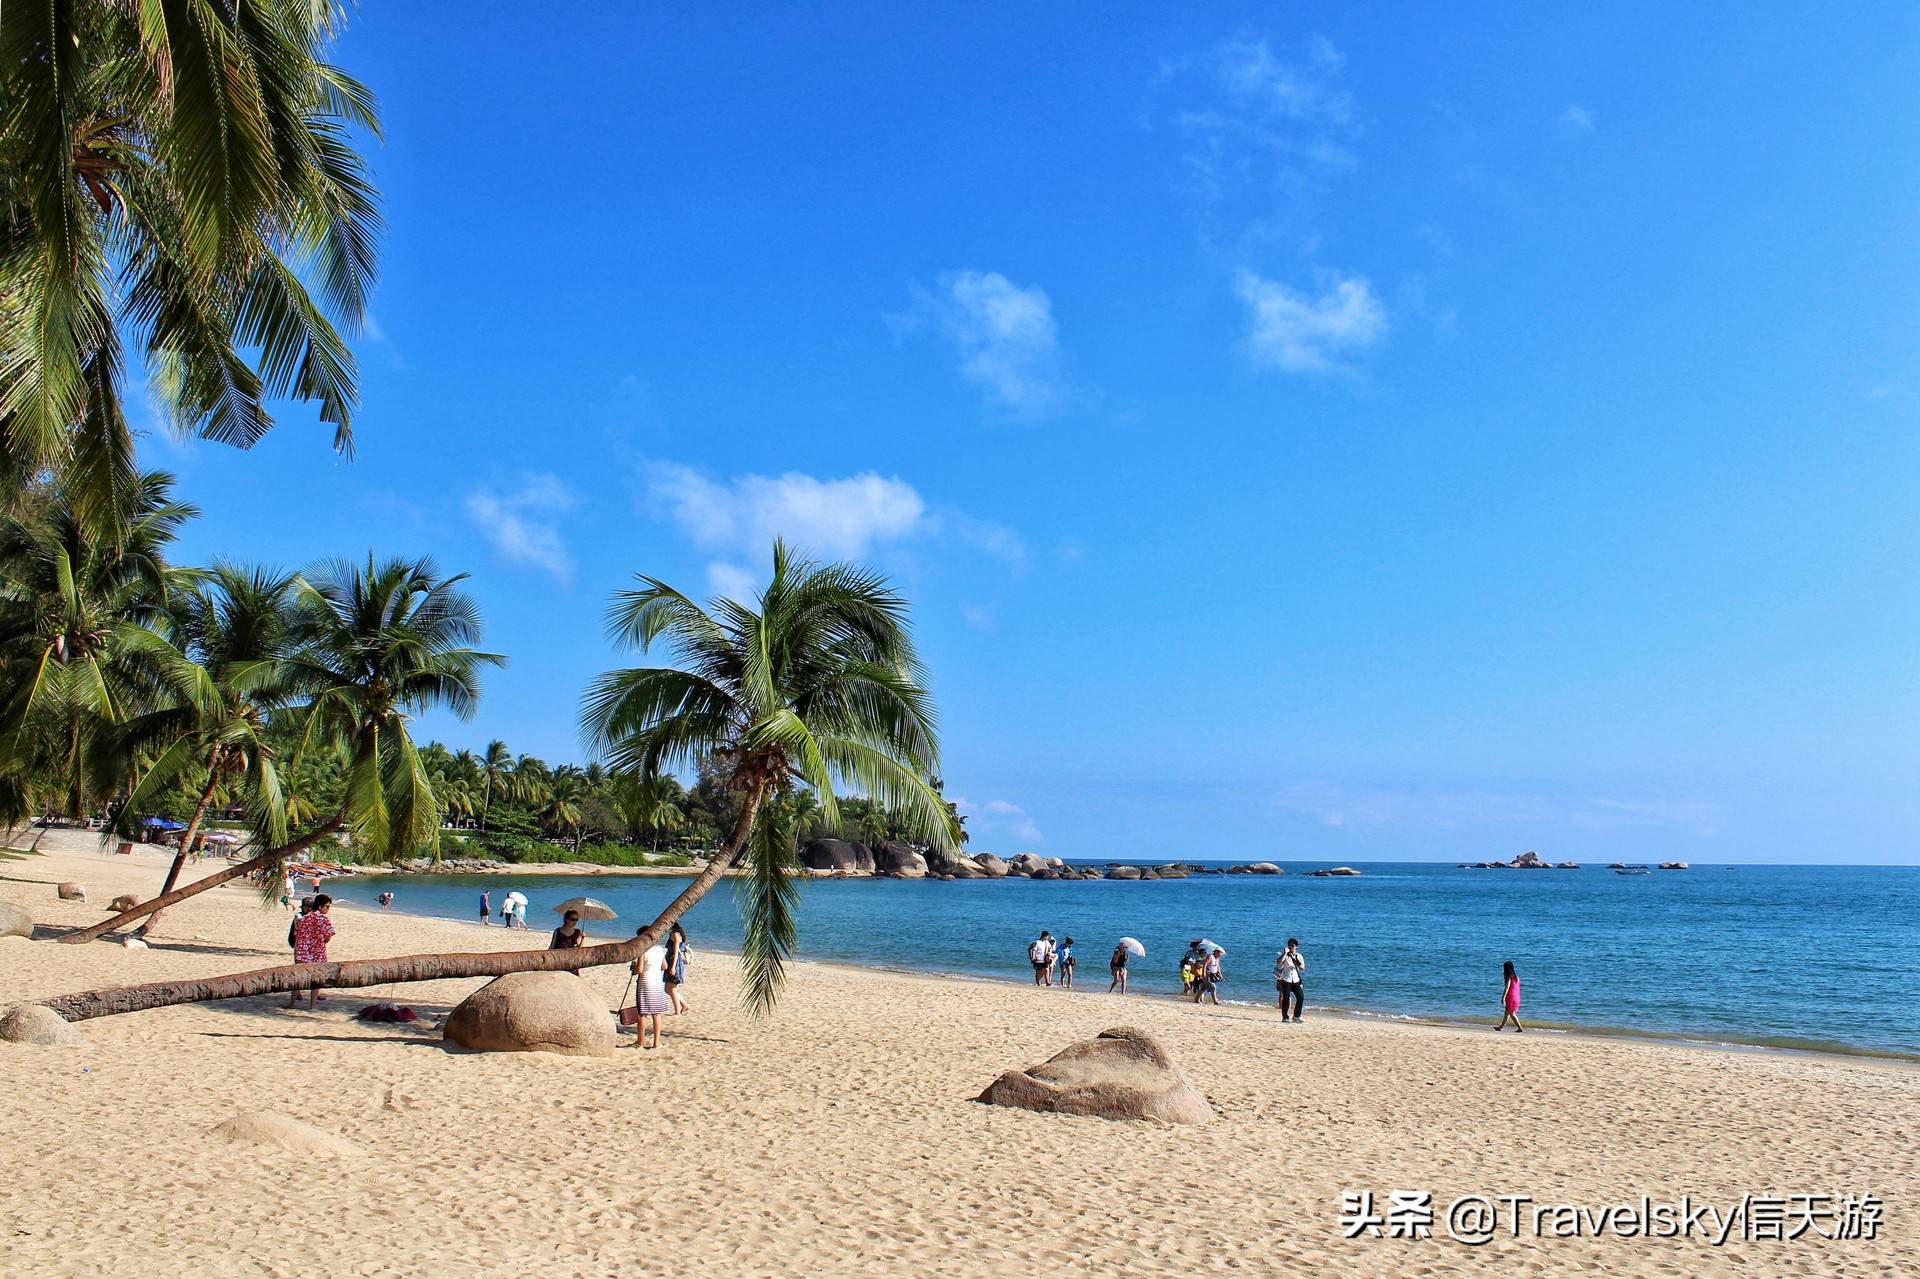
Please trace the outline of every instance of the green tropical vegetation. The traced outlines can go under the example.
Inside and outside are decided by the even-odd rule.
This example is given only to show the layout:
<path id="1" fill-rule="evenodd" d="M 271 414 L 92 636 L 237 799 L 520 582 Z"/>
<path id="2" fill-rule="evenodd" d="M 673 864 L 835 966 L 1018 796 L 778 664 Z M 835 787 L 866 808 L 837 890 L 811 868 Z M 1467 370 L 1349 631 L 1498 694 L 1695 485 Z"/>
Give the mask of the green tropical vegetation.
<path id="1" fill-rule="evenodd" d="M 795 939 L 800 837 L 805 823 L 842 824 L 841 789 L 858 789 L 911 840 L 950 850 L 959 846 L 960 824 L 931 779 L 938 762 L 935 717 L 907 622 L 906 604 L 883 579 L 853 565 L 811 563 L 775 543 L 772 579 L 754 607 L 727 599 L 703 606 L 650 576 L 614 598 L 608 625 L 616 641 L 642 654 L 665 649 L 673 664 L 615 669 L 593 682 L 584 699 L 582 721 L 610 795 L 635 794 L 634 815 L 660 829 L 669 775 L 696 770 L 732 797 L 726 839 L 655 920 L 628 941 L 566 951 L 520 950 L 292 965 L 223 977 L 88 992 L 46 1001 L 70 1021 L 186 1002 L 326 987 L 348 987 L 633 962 L 737 864 L 741 867 L 744 990 L 752 1008 L 772 1007 Z M 497 761 L 490 835 L 514 812 L 577 833 L 596 802 L 587 769 L 553 770 L 525 755 L 506 766 L 504 745 L 464 761 L 457 752 L 432 752 L 449 776 Z M 364 682 L 353 686 L 333 733 L 343 746 L 351 794 L 377 702 Z M 335 619 L 392 613 L 386 605 L 364 610 L 354 602 L 382 598 L 372 584 L 391 580 L 370 563 L 349 592 L 337 577 L 329 588 L 296 587 L 296 601 L 320 595 Z M 330 665 L 298 719 L 305 727 L 336 724 L 330 700 L 343 674 Z M 406 800 L 431 787 L 426 755 L 407 746 L 394 748 L 419 777 L 396 788 Z M 458 712 L 470 705 L 464 684 L 455 691 L 422 685 Z M 432 665 L 472 663 L 478 656 L 458 648 Z M 338 820 L 360 819 L 368 807 L 348 799 Z M 304 656 L 289 663 L 298 673 L 317 661 Z"/>
<path id="2" fill-rule="evenodd" d="M 314 403 L 341 451 L 350 450 L 359 376 L 345 339 L 362 325 L 375 275 L 381 213 L 354 137 L 378 134 L 378 119 L 370 91 L 325 58 L 342 11 L 312 0 L 130 4 L 106 0 L 0 5 L 0 472 L 12 497 L 55 475 L 74 514 L 114 542 L 121 540 L 139 481 L 126 411 L 126 363 L 134 356 L 148 374 L 148 392 L 176 430 L 246 448 L 272 427 L 270 400 Z"/>
<path id="3" fill-rule="evenodd" d="M 582 715 L 594 762 L 553 766 L 492 741 L 481 752 L 414 743 L 409 724 L 432 707 L 471 717 L 484 670 L 504 660 L 479 648 L 480 620 L 461 583 L 426 559 L 343 559 L 292 574 L 248 564 L 177 565 L 168 557 L 179 528 L 195 515 L 164 472 L 140 472 L 127 409 L 131 365 L 170 430 L 247 448 L 272 427 L 276 401 L 310 404 L 350 454 L 359 376 L 346 340 L 366 321 L 381 215 L 358 144 L 379 134 L 369 91 L 328 59 L 343 12 L 327 0 L 54 1 L 0 6 L 0 814 L 10 833 L 31 816 L 107 817 L 104 840 L 130 838 L 155 814 L 181 821 L 185 837 L 156 897 L 60 940 L 91 941 L 238 877 L 273 878 L 292 859 L 320 856 L 386 861 L 452 850 L 511 860 L 700 860 L 700 870 L 657 921 L 631 942 L 543 959 L 539 951 L 315 966 L 51 1001 L 71 1018 L 232 994 L 622 962 L 635 956 L 737 864 L 745 869 L 748 995 L 758 1008 L 771 1004 L 792 942 L 799 841 L 816 832 L 954 846 L 965 829 L 939 791 L 934 718 L 900 596 L 858 566 L 810 563 L 776 544 L 771 579 L 755 606 L 720 599 L 704 607 L 652 577 L 615 599 L 608 619 L 615 641 L 638 652 L 668 651 L 675 665 L 616 670 L 593 682 Z M 216 825 L 244 831 L 244 852 L 210 875 L 179 883 L 195 839 Z"/>

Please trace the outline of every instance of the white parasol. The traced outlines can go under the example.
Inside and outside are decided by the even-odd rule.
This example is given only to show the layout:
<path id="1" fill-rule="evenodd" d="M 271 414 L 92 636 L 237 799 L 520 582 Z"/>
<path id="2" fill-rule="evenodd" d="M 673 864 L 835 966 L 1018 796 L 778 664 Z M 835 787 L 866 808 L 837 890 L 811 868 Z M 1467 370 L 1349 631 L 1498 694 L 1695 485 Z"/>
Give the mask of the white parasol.
<path id="1" fill-rule="evenodd" d="M 1145 947 L 1137 939 L 1130 937 L 1122 937 L 1118 944 L 1135 957 L 1145 957 Z"/>
<path id="2" fill-rule="evenodd" d="M 617 918 L 616 913 L 602 901 L 588 897 L 576 897 L 561 903 L 553 908 L 555 912 L 563 915 L 569 911 L 577 912 L 583 921 L 603 921 Z"/>
<path id="3" fill-rule="evenodd" d="M 1216 949 L 1220 950 L 1223 954 L 1226 953 L 1226 948 L 1219 946 L 1210 940 L 1202 938 L 1199 944 L 1200 949 L 1203 954 L 1210 954 Z"/>
<path id="4" fill-rule="evenodd" d="M 508 893 L 502 901 L 506 903 L 515 903 L 521 906 L 525 906 L 528 901 L 525 895 L 516 890 Z"/>

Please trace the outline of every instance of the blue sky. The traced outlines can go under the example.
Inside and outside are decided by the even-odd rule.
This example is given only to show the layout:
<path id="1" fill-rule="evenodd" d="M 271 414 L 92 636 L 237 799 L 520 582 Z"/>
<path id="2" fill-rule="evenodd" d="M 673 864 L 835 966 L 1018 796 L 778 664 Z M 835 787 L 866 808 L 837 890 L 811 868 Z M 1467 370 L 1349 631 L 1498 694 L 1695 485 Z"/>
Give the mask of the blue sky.
<path id="1" fill-rule="evenodd" d="M 976 846 L 1067 855 L 1477 859 L 1535 848 L 1554 856 L 1913 863 L 1920 840 L 1920 592 L 1920 312 L 1914 261 L 1920 222 L 1920 12 L 1897 4 L 1798 12 L 1695 6 L 1458 10 L 1323 4 L 842 6 L 583 6 L 559 24 L 537 7 L 367 6 L 338 54 L 380 94 L 389 137 L 372 155 L 390 218 L 353 462 L 296 408 L 252 455 L 155 438 L 145 449 L 206 509 L 186 548 L 297 566 L 338 552 L 425 553 L 471 574 L 493 647 L 512 656 L 470 726 L 428 716 L 424 734 L 575 759 L 578 693 L 616 658 L 601 636 L 605 598 L 642 570 L 705 593 L 763 576 L 772 534 L 886 569 L 910 597 L 944 719 L 948 792 L 967 800 Z"/>

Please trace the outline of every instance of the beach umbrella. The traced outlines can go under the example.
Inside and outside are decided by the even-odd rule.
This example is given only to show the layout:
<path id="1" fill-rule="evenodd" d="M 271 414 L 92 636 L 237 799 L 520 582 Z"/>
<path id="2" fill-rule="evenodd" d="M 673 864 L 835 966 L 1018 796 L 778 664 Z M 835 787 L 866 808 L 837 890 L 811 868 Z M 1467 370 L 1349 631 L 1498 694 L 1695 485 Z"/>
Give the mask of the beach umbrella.
<path id="1" fill-rule="evenodd" d="M 1213 950 L 1217 949 L 1221 950 L 1224 955 L 1226 948 L 1219 946 L 1210 940 L 1202 938 L 1199 944 L 1202 952 L 1210 954 Z"/>
<path id="2" fill-rule="evenodd" d="M 244 842 L 244 837 L 230 832 L 219 832 L 210 834 L 205 837 L 205 842 L 211 844 L 236 845 Z"/>
<path id="3" fill-rule="evenodd" d="M 1122 937 L 1119 944 L 1135 957 L 1143 957 L 1146 952 L 1142 943 L 1131 937 Z"/>
<path id="4" fill-rule="evenodd" d="M 509 903 L 516 903 L 523 906 L 527 904 L 528 899 L 520 891 L 516 890 L 508 893 L 503 900 Z"/>
<path id="5" fill-rule="evenodd" d="M 553 908 L 555 912 L 563 915 L 569 911 L 577 911 L 583 921 L 603 921 L 617 918 L 616 913 L 602 901 L 588 897 L 575 897 L 561 903 Z"/>

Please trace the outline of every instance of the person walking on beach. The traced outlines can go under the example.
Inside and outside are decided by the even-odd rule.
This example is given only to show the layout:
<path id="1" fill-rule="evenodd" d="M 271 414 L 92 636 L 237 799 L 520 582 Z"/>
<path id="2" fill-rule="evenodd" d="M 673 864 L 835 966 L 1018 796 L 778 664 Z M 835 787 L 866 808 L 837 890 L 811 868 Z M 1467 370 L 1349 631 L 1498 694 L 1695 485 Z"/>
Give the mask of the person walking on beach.
<path id="1" fill-rule="evenodd" d="M 1064 988 L 1071 988 L 1074 983 L 1074 974 L 1076 962 L 1072 950 L 1074 943 L 1070 935 L 1063 939 L 1058 952 L 1058 967 L 1060 979 L 1059 984 Z"/>
<path id="2" fill-rule="evenodd" d="M 1205 965 L 1206 956 L 1202 950 L 1200 939 L 1192 939 L 1188 950 L 1181 960 L 1180 973 L 1183 996 L 1195 995 L 1197 984 Z"/>
<path id="3" fill-rule="evenodd" d="M 295 909 L 293 890 L 293 881 L 290 874 L 282 873 L 280 888 L 280 901 L 284 910 L 291 911 Z"/>
<path id="4" fill-rule="evenodd" d="M 664 987 L 674 1015 L 685 1013 L 687 1008 L 682 995 L 689 951 L 685 931 L 677 921 L 671 928 L 667 942 L 663 974 Z"/>
<path id="5" fill-rule="evenodd" d="M 1504 964 L 1504 982 L 1502 999 L 1503 1015 L 1500 1022 L 1496 1027 L 1496 1031 L 1503 1030 L 1510 1019 L 1517 1033 L 1523 1032 L 1524 1028 L 1517 1015 L 1521 1004 L 1520 983 L 1514 964 L 1507 960 Z"/>
<path id="6" fill-rule="evenodd" d="M 1282 1014 L 1283 1023 L 1290 1020 L 1296 1023 L 1300 1022 L 1303 996 L 1302 977 L 1307 964 L 1299 950 L 1297 939 L 1289 937 L 1283 952 L 1277 956 L 1274 971 L 1277 990 L 1277 1001 Z"/>
<path id="7" fill-rule="evenodd" d="M 660 1017 L 671 1010 L 671 1003 L 666 993 L 663 980 L 666 958 L 666 946 L 657 943 L 647 949 L 632 966 L 636 981 L 636 1048 L 660 1048 Z M 652 1032 L 653 1043 L 646 1043 L 649 1026 Z"/>
<path id="8" fill-rule="evenodd" d="M 1110 980 L 1109 993 L 1113 993 L 1116 989 L 1121 993 L 1127 993 L 1129 952 L 1124 942 L 1117 943 L 1110 960 Z"/>
<path id="9" fill-rule="evenodd" d="M 322 963 L 327 961 L 327 945 L 336 932 L 329 918 L 332 898 L 325 894 L 319 894 L 313 898 L 312 908 L 294 921 L 292 932 L 294 940 L 294 959 L 296 964 Z M 320 997 L 317 986 L 307 989 L 309 1010 L 315 1008 Z M 294 990 L 291 994 L 287 1008 L 298 1007 L 299 992 Z"/>
<path id="10" fill-rule="evenodd" d="M 1208 998 L 1217 1006 L 1219 1002 L 1217 990 L 1223 976 L 1223 950 L 1216 948 L 1203 958 L 1198 976 L 1194 985 L 1193 1001 L 1197 1004 Z"/>
<path id="11" fill-rule="evenodd" d="M 1054 947 L 1050 932 L 1042 930 L 1038 938 L 1029 946 L 1029 959 L 1034 971 L 1034 985 L 1039 986 L 1052 984 L 1051 975 L 1054 953 Z"/>
<path id="12" fill-rule="evenodd" d="M 491 910 L 490 905 L 490 891 L 484 889 L 480 895 L 479 910 L 480 920 L 484 927 L 490 923 Z"/>

